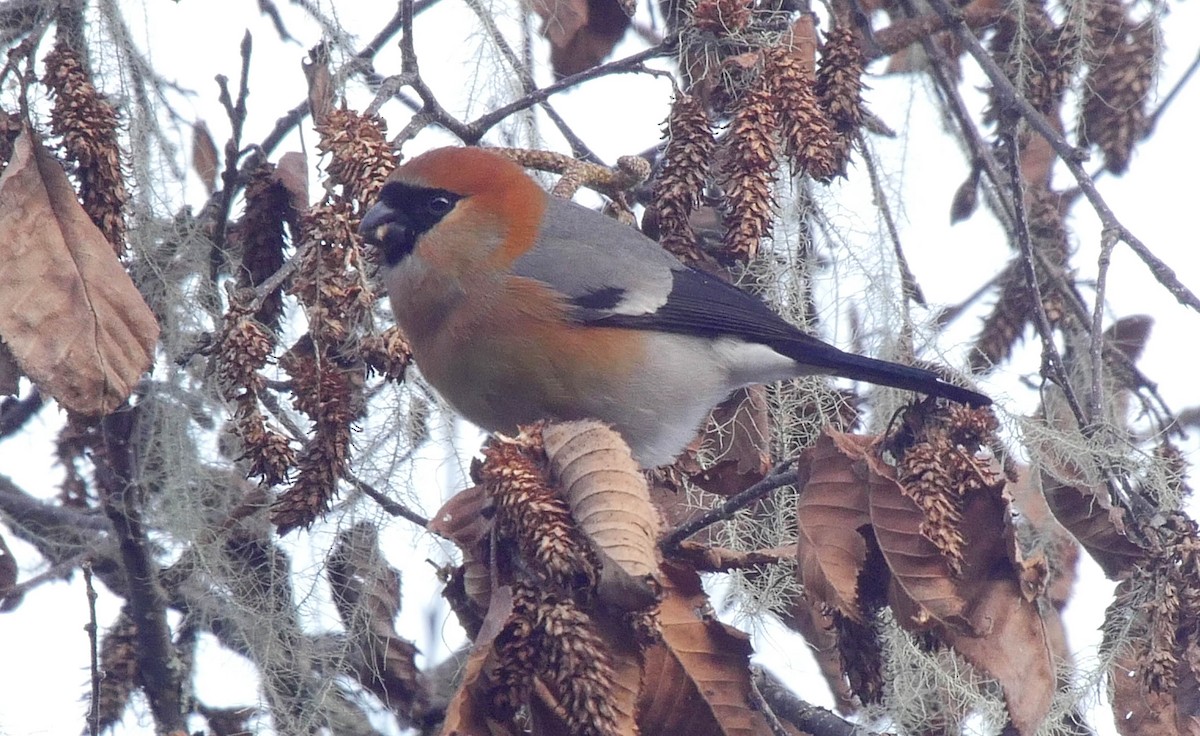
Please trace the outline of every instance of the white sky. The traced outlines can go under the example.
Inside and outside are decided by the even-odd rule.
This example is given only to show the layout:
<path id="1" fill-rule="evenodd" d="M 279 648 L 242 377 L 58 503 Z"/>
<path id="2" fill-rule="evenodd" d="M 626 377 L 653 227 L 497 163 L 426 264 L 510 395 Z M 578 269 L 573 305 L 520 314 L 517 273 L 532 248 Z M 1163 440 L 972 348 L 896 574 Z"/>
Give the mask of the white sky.
<path id="1" fill-rule="evenodd" d="M 206 120 L 220 147 L 229 129 L 216 102 L 215 74 L 223 73 L 236 85 L 240 36 L 249 27 L 255 41 L 245 142 L 261 140 L 280 114 L 306 96 L 299 65 L 306 49 L 319 39 L 319 31 L 280 1 L 301 44 L 282 44 L 267 19 L 256 14 L 253 2 L 223 0 L 125 1 L 137 38 L 164 77 L 198 93 L 193 99 L 176 99 L 182 113 Z M 952 195 L 968 171 L 955 145 L 938 133 L 941 123 L 924 100 L 926 84 L 918 78 L 869 79 L 871 106 L 894 128 L 929 132 L 896 141 L 876 141 L 879 156 L 906 196 L 900 225 L 910 264 L 932 305 L 958 302 L 998 270 L 1008 257 L 1007 247 L 985 213 L 951 228 L 948 215 Z M 79 733 L 82 728 L 88 672 L 87 607 L 80 575 L 71 582 L 41 585 L 13 612 L 0 617 L 0 735 Z M 1194 178 L 1200 159 L 1192 139 L 1200 111 L 1200 96 L 1194 83 L 1179 96 L 1152 139 L 1140 146 L 1126 178 L 1103 177 L 1098 184 L 1119 217 L 1195 291 L 1200 289 L 1200 238 L 1192 221 L 1198 194 Z M 1200 403 L 1190 358 L 1200 318 L 1169 298 L 1125 248 L 1117 248 L 1110 277 L 1109 300 L 1113 317 L 1148 312 L 1158 321 L 1141 365 L 1175 410 Z M 552 99 L 559 112 L 605 160 L 641 150 L 657 142 L 669 95 L 666 81 L 625 75 L 590 83 L 584 90 Z M 472 14 L 454 0 L 446 0 L 417 22 L 417 51 L 425 74 L 445 104 L 453 110 L 476 98 L 475 113 L 487 107 L 489 88 L 465 89 L 457 79 L 480 62 Z M 459 641 L 454 623 L 431 618 L 419 602 L 437 599 L 438 587 L 424 558 L 439 555 L 439 544 L 397 525 L 384 540 L 388 556 L 405 574 L 405 607 L 396 628 L 402 633 L 427 632 L 417 645 L 436 660 Z M 61 419 L 49 408 L 32 428 L 0 444 L 0 469 L 29 491 L 50 497 L 61 474 L 50 467 L 46 441 Z M 807 700 L 831 704 L 797 638 L 773 624 L 755 628 L 757 658 L 790 680 Z M 205 641 L 198 659 L 199 690 L 208 705 L 241 705 L 256 697 L 252 670 L 242 661 Z M 1091 563 L 1084 564 L 1066 624 L 1074 647 L 1087 656 L 1088 635 L 1099 627 L 1111 588 Z M 1176 3 L 1166 22 L 1168 48 L 1160 88 L 1164 93 L 1195 55 L 1200 3 Z M 862 169 L 855 169 L 850 184 L 833 188 L 849 237 L 866 249 L 880 247 Z M 1033 411 L 1037 398 L 1015 380 L 1016 371 L 1036 378 L 1037 354 L 1028 350 L 985 387 L 1013 413 Z M 343 2 L 339 11 L 346 28 L 361 32 L 356 49 L 394 12 L 395 3 Z M 1079 253 L 1074 262 L 1083 273 L 1094 273 L 1099 227 L 1085 206 L 1072 212 Z M 323 557 L 332 538 L 301 533 L 292 543 L 298 569 Z M 434 457 L 427 466 L 438 476 L 432 487 L 461 485 L 454 465 Z M 41 572 L 27 546 L 4 534 L 23 563 L 22 580 Z M 128 717 L 119 734 L 153 733 L 145 707 Z M 102 595 L 98 608 L 102 628 L 114 618 L 119 606 L 112 596 Z M 408 115 L 395 103 L 384 108 L 394 132 L 405 124 Z M 385 75 L 399 70 L 394 50 L 378 57 L 375 67 Z M 431 131 L 412 144 L 413 151 L 450 140 Z M 205 195 L 193 178 L 186 199 L 197 207 Z M 189 130 L 178 131 L 180 149 L 189 149 Z M 301 149 L 294 135 L 277 153 Z M 362 107 L 366 98 L 358 85 L 353 105 Z M 620 56 L 639 47 L 626 41 L 617 51 Z M 311 148 L 316 138 L 306 127 L 303 144 Z M 959 326 L 965 342 L 976 323 Z M 1112 733 L 1112 724 L 1099 723 L 1102 734 Z M 977 94 L 968 101 L 977 110 L 981 105 Z"/>

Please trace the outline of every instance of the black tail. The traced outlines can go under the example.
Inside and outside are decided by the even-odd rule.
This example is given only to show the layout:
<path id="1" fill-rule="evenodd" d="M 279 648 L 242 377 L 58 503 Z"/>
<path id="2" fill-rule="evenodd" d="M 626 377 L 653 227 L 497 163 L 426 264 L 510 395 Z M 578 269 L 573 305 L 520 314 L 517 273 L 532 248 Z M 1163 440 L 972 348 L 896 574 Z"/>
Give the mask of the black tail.
<path id="1" fill-rule="evenodd" d="M 889 387 L 919 392 L 945 398 L 973 406 L 987 406 L 993 402 L 990 398 L 978 392 L 949 383 L 936 373 L 929 370 L 847 353 L 804 334 L 802 339 L 792 339 L 774 342 L 771 347 L 804 365 L 813 367 L 814 371 Z"/>

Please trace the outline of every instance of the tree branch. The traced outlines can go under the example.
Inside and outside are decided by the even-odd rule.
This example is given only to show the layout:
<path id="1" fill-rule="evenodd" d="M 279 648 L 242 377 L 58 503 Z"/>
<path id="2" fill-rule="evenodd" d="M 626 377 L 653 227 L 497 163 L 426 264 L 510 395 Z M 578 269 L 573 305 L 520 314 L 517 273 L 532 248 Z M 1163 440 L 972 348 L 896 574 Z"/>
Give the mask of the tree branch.
<path id="1" fill-rule="evenodd" d="M 1020 93 L 965 23 L 961 11 L 954 9 L 944 0 L 929 0 L 930 7 L 942 18 L 948 29 L 953 31 L 993 84 L 999 102 L 1002 106 L 1014 108 L 1038 134 L 1045 138 L 1067 167 L 1099 217 L 1104 229 L 1114 231 L 1148 267 L 1158 282 L 1182 304 L 1200 312 L 1200 299 L 1180 281 L 1173 270 L 1150 251 L 1133 233 L 1123 226 L 1098 192 L 1092 179 L 1080 164 L 1089 157 L 1086 152 L 1070 144 L 1039 111 L 1032 106 Z"/>
<path id="2" fill-rule="evenodd" d="M 111 522 L 120 548 L 120 556 L 125 572 L 130 616 L 137 628 L 137 644 L 135 655 L 141 676 L 141 684 L 147 696 L 158 730 L 165 733 L 186 732 L 180 681 L 166 615 L 167 599 L 158 581 L 158 567 L 152 557 L 151 544 L 142 515 L 142 495 L 144 490 L 137 481 L 129 439 L 134 428 L 136 410 L 126 409 L 105 417 L 101 424 L 104 440 L 102 457 L 96 457 L 95 472 L 105 513 Z"/>

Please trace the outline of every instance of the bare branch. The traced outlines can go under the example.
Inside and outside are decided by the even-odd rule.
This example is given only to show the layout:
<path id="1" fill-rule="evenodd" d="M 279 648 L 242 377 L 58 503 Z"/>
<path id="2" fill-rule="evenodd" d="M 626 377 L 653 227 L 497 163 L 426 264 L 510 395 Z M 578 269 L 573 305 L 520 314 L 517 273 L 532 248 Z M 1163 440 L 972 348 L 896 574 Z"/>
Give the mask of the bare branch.
<path id="1" fill-rule="evenodd" d="M 148 532 L 142 516 L 142 495 L 145 491 L 136 480 L 129 440 L 133 429 L 134 410 L 117 411 L 102 420 L 104 440 L 103 456 L 96 459 L 95 470 L 105 512 L 112 524 L 120 549 L 120 556 L 125 573 L 130 616 L 137 628 L 136 660 L 142 676 L 141 681 L 158 729 L 163 732 L 184 732 L 186 728 L 180 682 L 166 616 L 167 599 L 158 579 L 158 567 L 153 558 Z"/>
<path id="2" fill-rule="evenodd" d="M 745 490 L 727 499 L 725 503 L 699 517 L 681 525 L 665 537 L 660 543 L 660 547 L 667 556 L 673 554 L 682 541 L 713 524 L 732 518 L 733 514 L 755 502 L 777 489 L 797 481 L 797 472 L 792 468 L 796 459 L 788 459 L 778 464 L 762 479 Z"/>
<path id="3" fill-rule="evenodd" d="M 96 603 L 98 596 L 93 585 L 93 574 L 90 562 L 83 562 L 83 572 L 89 615 L 89 620 L 85 627 L 89 641 L 90 663 L 90 703 L 88 712 L 87 723 L 90 736 L 98 736 L 100 712 L 99 711 L 101 676 L 99 665 L 98 627 L 96 611 Z"/>

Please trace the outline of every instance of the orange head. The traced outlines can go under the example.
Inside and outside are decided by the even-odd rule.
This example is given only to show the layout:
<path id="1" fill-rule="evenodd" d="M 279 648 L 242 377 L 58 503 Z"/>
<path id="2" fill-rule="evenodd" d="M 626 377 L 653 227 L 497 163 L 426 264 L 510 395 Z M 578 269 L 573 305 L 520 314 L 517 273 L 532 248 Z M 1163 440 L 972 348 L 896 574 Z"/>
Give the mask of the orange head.
<path id="1" fill-rule="evenodd" d="M 360 229 L 366 240 L 382 250 L 386 265 L 394 267 L 416 250 L 428 258 L 463 266 L 483 260 L 500 261 L 495 265 L 506 265 L 533 246 L 545 207 L 545 193 L 516 163 L 494 152 L 478 148 L 445 147 L 426 152 L 397 168 L 381 191 L 379 201 L 365 214 Z"/>

